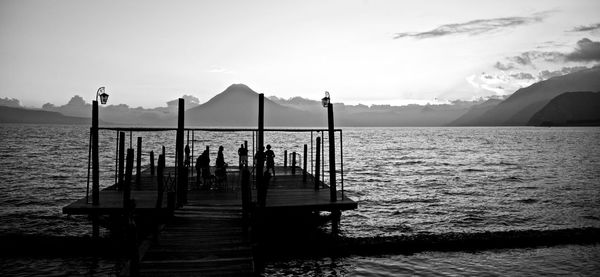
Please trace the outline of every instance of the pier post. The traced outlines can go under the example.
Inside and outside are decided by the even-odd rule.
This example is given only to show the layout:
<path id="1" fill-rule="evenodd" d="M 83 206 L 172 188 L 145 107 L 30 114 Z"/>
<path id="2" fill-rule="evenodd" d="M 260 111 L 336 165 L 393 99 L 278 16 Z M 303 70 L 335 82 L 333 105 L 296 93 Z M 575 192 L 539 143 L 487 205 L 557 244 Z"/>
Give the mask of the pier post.
<path id="1" fill-rule="evenodd" d="M 321 138 L 317 136 L 316 141 L 316 155 L 315 164 L 314 177 L 314 181 L 315 187 L 314 185 L 315 190 L 319 190 L 320 186 L 320 172 L 321 164 L 320 166 L 321 156 Z"/>
<path id="2" fill-rule="evenodd" d="M 98 110 L 98 102 L 93 100 L 92 115 L 92 127 L 91 129 L 92 143 L 92 204 L 95 206 L 99 205 L 99 157 L 98 134 L 98 123 L 99 119 Z M 99 228 L 98 215 L 92 215 L 92 235 L 95 239 L 99 237 Z"/>
<path id="3" fill-rule="evenodd" d="M 303 163 L 303 182 L 306 182 L 307 178 L 307 160 L 308 148 L 307 144 L 304 144 Z"/>
<path id="4" fill-rule="evenodd" d="M 288 154 L 287 156 L 287 150 L 284 150 L 284 168 L 287 168 L 287 162 L 288 164 L 287 160 L 288 156 L 287 158 Z"/>
<path id="5" fill-rule="evenodd" d="M 333 104 L 329 102 L 328 107 L 328 122 L 329 144 L 329 166 L 330 180 L 329 184 L 330 188 L 330 202 L 337 202 L 336 182 L 335 149 L 335 144 L 334 123 Z"/>
<path id="6" fill-rule="evenodd" d="M 99 205 L 99 157 L 98 134 L 99 123 L 98 106 L 98 102 L 93 100 L 92 117 L 92 130 L 91 128 L 92 136 L 92 205 Z"/>
<path id="7" fill-rule="evenodd" d="M 296 151 L 292 152 L 292 168 L 291 172 L 292 170 L 292 175 L 295 175 L 296 167 L 296 152 L 294 152 Z"/>
<path id="8" fill-rule="evenodd" d="M 126 136 L 125 132 L 120 132 L 119 135 L 119 153 L 118 157 L 119 161 L 118 170 L 118 188 L 119 190 L 123 190 L 124 175 L 125 165 L 124 166 L 125 160 L 125 140 Z"/>
<path id="9" fill-rule="evenodd" d="M 150 170 L 151 176 L 154 176 L 155 174 L 155 168 L 154 157 L 154 153 L 152 150 L 150 153 Z"/>
<path id="10" fill-rule="evenodd" d="M 131 185 L 133 166 L 133 162 L 134 150 L 130 147 L 127 151 L 126 164 L 125 177 L 123 193 L 123 208 L 128 208 L 130 204 L 131 194 Z"/>
<path id="11" fill-rule="evenodd" d="M 257 134 L 258 150 L 257 155 L 260 160 L 257 161 L 256 170 L 257 202 L 258 200 L 259 207 L 265 207 L 266 203 L 266 189 L 264 181 L 264 94 L 259 94 L 258 124 L 258 136 Z"/>
<path id="12" fill-rule="evenodd" d="M 139 189 L 141 185 L 141 168 L 142 148 L 142 137 L 138 137 L 137 140 L 137 150 L 136 155 L 137 153 L 136 160 L 136 187 Z"/>
<path id="13" fill-rule="evenodd" d="M 185 174 L 184 165 L 184 103 L 184 99 L 179 97 L 178 102 L 178 123 L 176 139 L 176 154 L 177 162 L 176 160 L 177 168 L 177 180 L 176 193 L 177 197 L 176 201 L 178 207 L 184 204 L 185 193 L 184 188 L 184 179 L 187 178 L 187 174 Z"/>

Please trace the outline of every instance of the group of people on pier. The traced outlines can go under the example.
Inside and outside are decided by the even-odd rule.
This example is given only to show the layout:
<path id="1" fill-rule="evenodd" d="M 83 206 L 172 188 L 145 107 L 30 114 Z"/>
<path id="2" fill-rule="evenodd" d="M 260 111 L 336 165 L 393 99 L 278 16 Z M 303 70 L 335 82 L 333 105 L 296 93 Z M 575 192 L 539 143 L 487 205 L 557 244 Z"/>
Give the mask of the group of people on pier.
<path id="1" fill-rule="evenodd" d="M 219 185 L 226 181 L 228 163 L 225 162 L 223 153 L 224 147 L 220 146 L 216 157 L 214 176 L 211 172 L 210 165 L 210 155 L 209 146 L 206 146 L 206 149 L 197 157 L 195 166 L 196 172 L 196 185 L 203 184 L 205 188 L 210 188 L 210 186 L 214 184 Z M 255 165 L 260 162 L 266 163 L 265 173 L 275 177 L 275 162 L 274 164 L 275 154 L 270 145 L 267 145 L 266 152 L 262 146 L 260 149 L 254 156 Z M 240 169 L 248 166 L 248 148 L 243 143 L 238 150 L 239 159 L 238 164 Z M 185 164 L 188 168 L 190 166 L 189 155 L 189 148 L 186 144 L 185 152 L 186 154 Z"/>

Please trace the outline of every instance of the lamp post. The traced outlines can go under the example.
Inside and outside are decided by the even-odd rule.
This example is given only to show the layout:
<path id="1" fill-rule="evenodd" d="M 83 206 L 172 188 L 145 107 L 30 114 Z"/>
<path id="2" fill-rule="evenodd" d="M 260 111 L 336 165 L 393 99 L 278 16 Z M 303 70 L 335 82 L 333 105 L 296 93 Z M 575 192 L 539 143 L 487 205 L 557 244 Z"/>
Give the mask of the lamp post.
<path id="1" fill-rule="evenodd" d="M 327 108 L 328 120 L 329 149 L 329 158 L 330 188 L 330 202 L 337 202 L 336 183 L 335 155 L 335 147 L 334 124 L 333 105 L 330 100 L 329 92 L 325 91 L 325 97 L 321 99 L 323 107 Z"/>
<path id="2" fill-rule="evenodd" d="M 98 98 L 99 96 L 102 104 L 106 104 L 109 95 L 105 93 L 105 87 L 101 87 L 97 90 L 96 99 L 92 104 L 92 135 L 92 200 L 92 205 L 99 205 L 99 167 L 98 126 Z"/>

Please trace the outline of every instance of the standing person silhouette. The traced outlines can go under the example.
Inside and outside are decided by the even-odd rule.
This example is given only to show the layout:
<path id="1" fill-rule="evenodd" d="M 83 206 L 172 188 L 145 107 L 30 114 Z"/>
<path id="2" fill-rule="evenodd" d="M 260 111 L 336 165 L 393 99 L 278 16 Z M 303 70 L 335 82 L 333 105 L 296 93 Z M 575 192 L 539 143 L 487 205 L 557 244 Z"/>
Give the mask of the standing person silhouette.
<path id="1" fill-rule="evenodd" d="M 274 161 L 275 155 L 273 151 L 271 150 L 271 146 L 269 145 L 267 145 L 267 151 L 265 152 L 266 162 L 266 172 L 270 172 L 269 171 L 270 168 L 272 171 L 272 176 L 275 176 Z"/>
<path id="2" fill-rule="evenodd" d="M 207 188 L 211 187 L 210 186 L 211 173 L 210 170 L 210 159 L 209 146 L 206 146 L 206 148 L 201 155 L 201 165 L 202 171 L 203 185 Z"/>
<path id="3" fill-rule="evenodd" d="M 239 160 L 239 164 L 240 168 L 243 166 L 247 166 L 248 164 L 248 151 L 244 146 L 244 144 L 241 144 L 241 146 L 238 150 Z"/>

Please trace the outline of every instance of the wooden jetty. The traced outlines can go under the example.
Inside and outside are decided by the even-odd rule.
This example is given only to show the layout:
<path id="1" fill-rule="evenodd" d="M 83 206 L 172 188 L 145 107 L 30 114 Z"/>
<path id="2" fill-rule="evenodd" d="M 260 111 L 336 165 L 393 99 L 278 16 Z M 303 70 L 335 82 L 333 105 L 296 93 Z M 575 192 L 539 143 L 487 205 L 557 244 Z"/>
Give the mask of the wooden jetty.
<path id="1" fill-rule="evenodd" d="M 183 99 L 179 99 L 179 117 L 177 129 L 167 128 L 99 128 L 97 124 L 97 103 L 94 103 L 92 127 L 90 138 L 90 162 L 92 170 L 92 198 L 87 195 L 63 208 L 63 213 L 77 215 L 88 215 L 92 221 L 93 235 L 98 236 L 101 222 L 113 233 L 123 238 L 126 245 L 128 261 L 121 275 L 164 276 L 246 276 L 256 274 L 257 270 L 255 263 L 256 249 L 264 238 L 260 233 L 266 223 L 276 225 L 282 215 L 313 215 L 328 211 L 332 224 L 332 233 L 336 235 L 342 210 L 357 209 L 357 203 L 344 195 L 343 182 L 343 158 L 340 162 L 340 171 L 336 170 L 334 131 L 339 133 L 339 150 L 342 158 L 342 132 L 333 128 L 332 107 L 329 103 L 330 120 L 328 129 L 264 129 L 264 95 L 259 96 L 259 125 L 257 129 L 203 129 L 183 128 Z M 201 184 L 194 172 L 193 156 L 190 164 L 184 162 L 184 139 L 184 131 L 188 132 L 188 148 L 190 131 L 209 132 L 252 132 L 253 147 L 255 134 L 257 139 L 255 149 L 248 149 L 247 140 L 244 146 L 250 156 L 257 152 L 255 166 L 228 166 L 224 177 L 207 179 L 208 184 Z M 303 154 L 285 152 L 283 165 L 275 166 L 275 177 L 265 173 L 262 148 L 265 132 L 311 132 L 311 159 L 308 163 L 308 145 L 304 144 Z M 141 166 L 142 138 L 138 136 L 137 149 L 125 149 L 125 133 L 129 130 L 131 146 L 131 132 L 156 132 L 177 130 L 176 143 L 175 166 L 166 166 L 164 146 L 155 167 L 154 152 L 150 154 L 150 165 Z M 99 190 L 98 157 L 98 128 L 118 131 L 115 171 L 115 185 Z M 325 154 L 321 145 L 321 138 L 326 130 L 329 134 L 329 184 L 325 183 Z M 316 138 L 316 152 L 313 160 L 313 131 L 322 135 Z M 341 189 L 337 190 L 336 183 L 337 174 L 341 177 Z M 217 169 L 213 166 L 210 171 L 216 174 Z M 134 171 L 134 151 L 137 159 Z M 292 159 L 288 167 L 288 156 Z M 194 141 L 192 132 L 192 150 Z"/>

